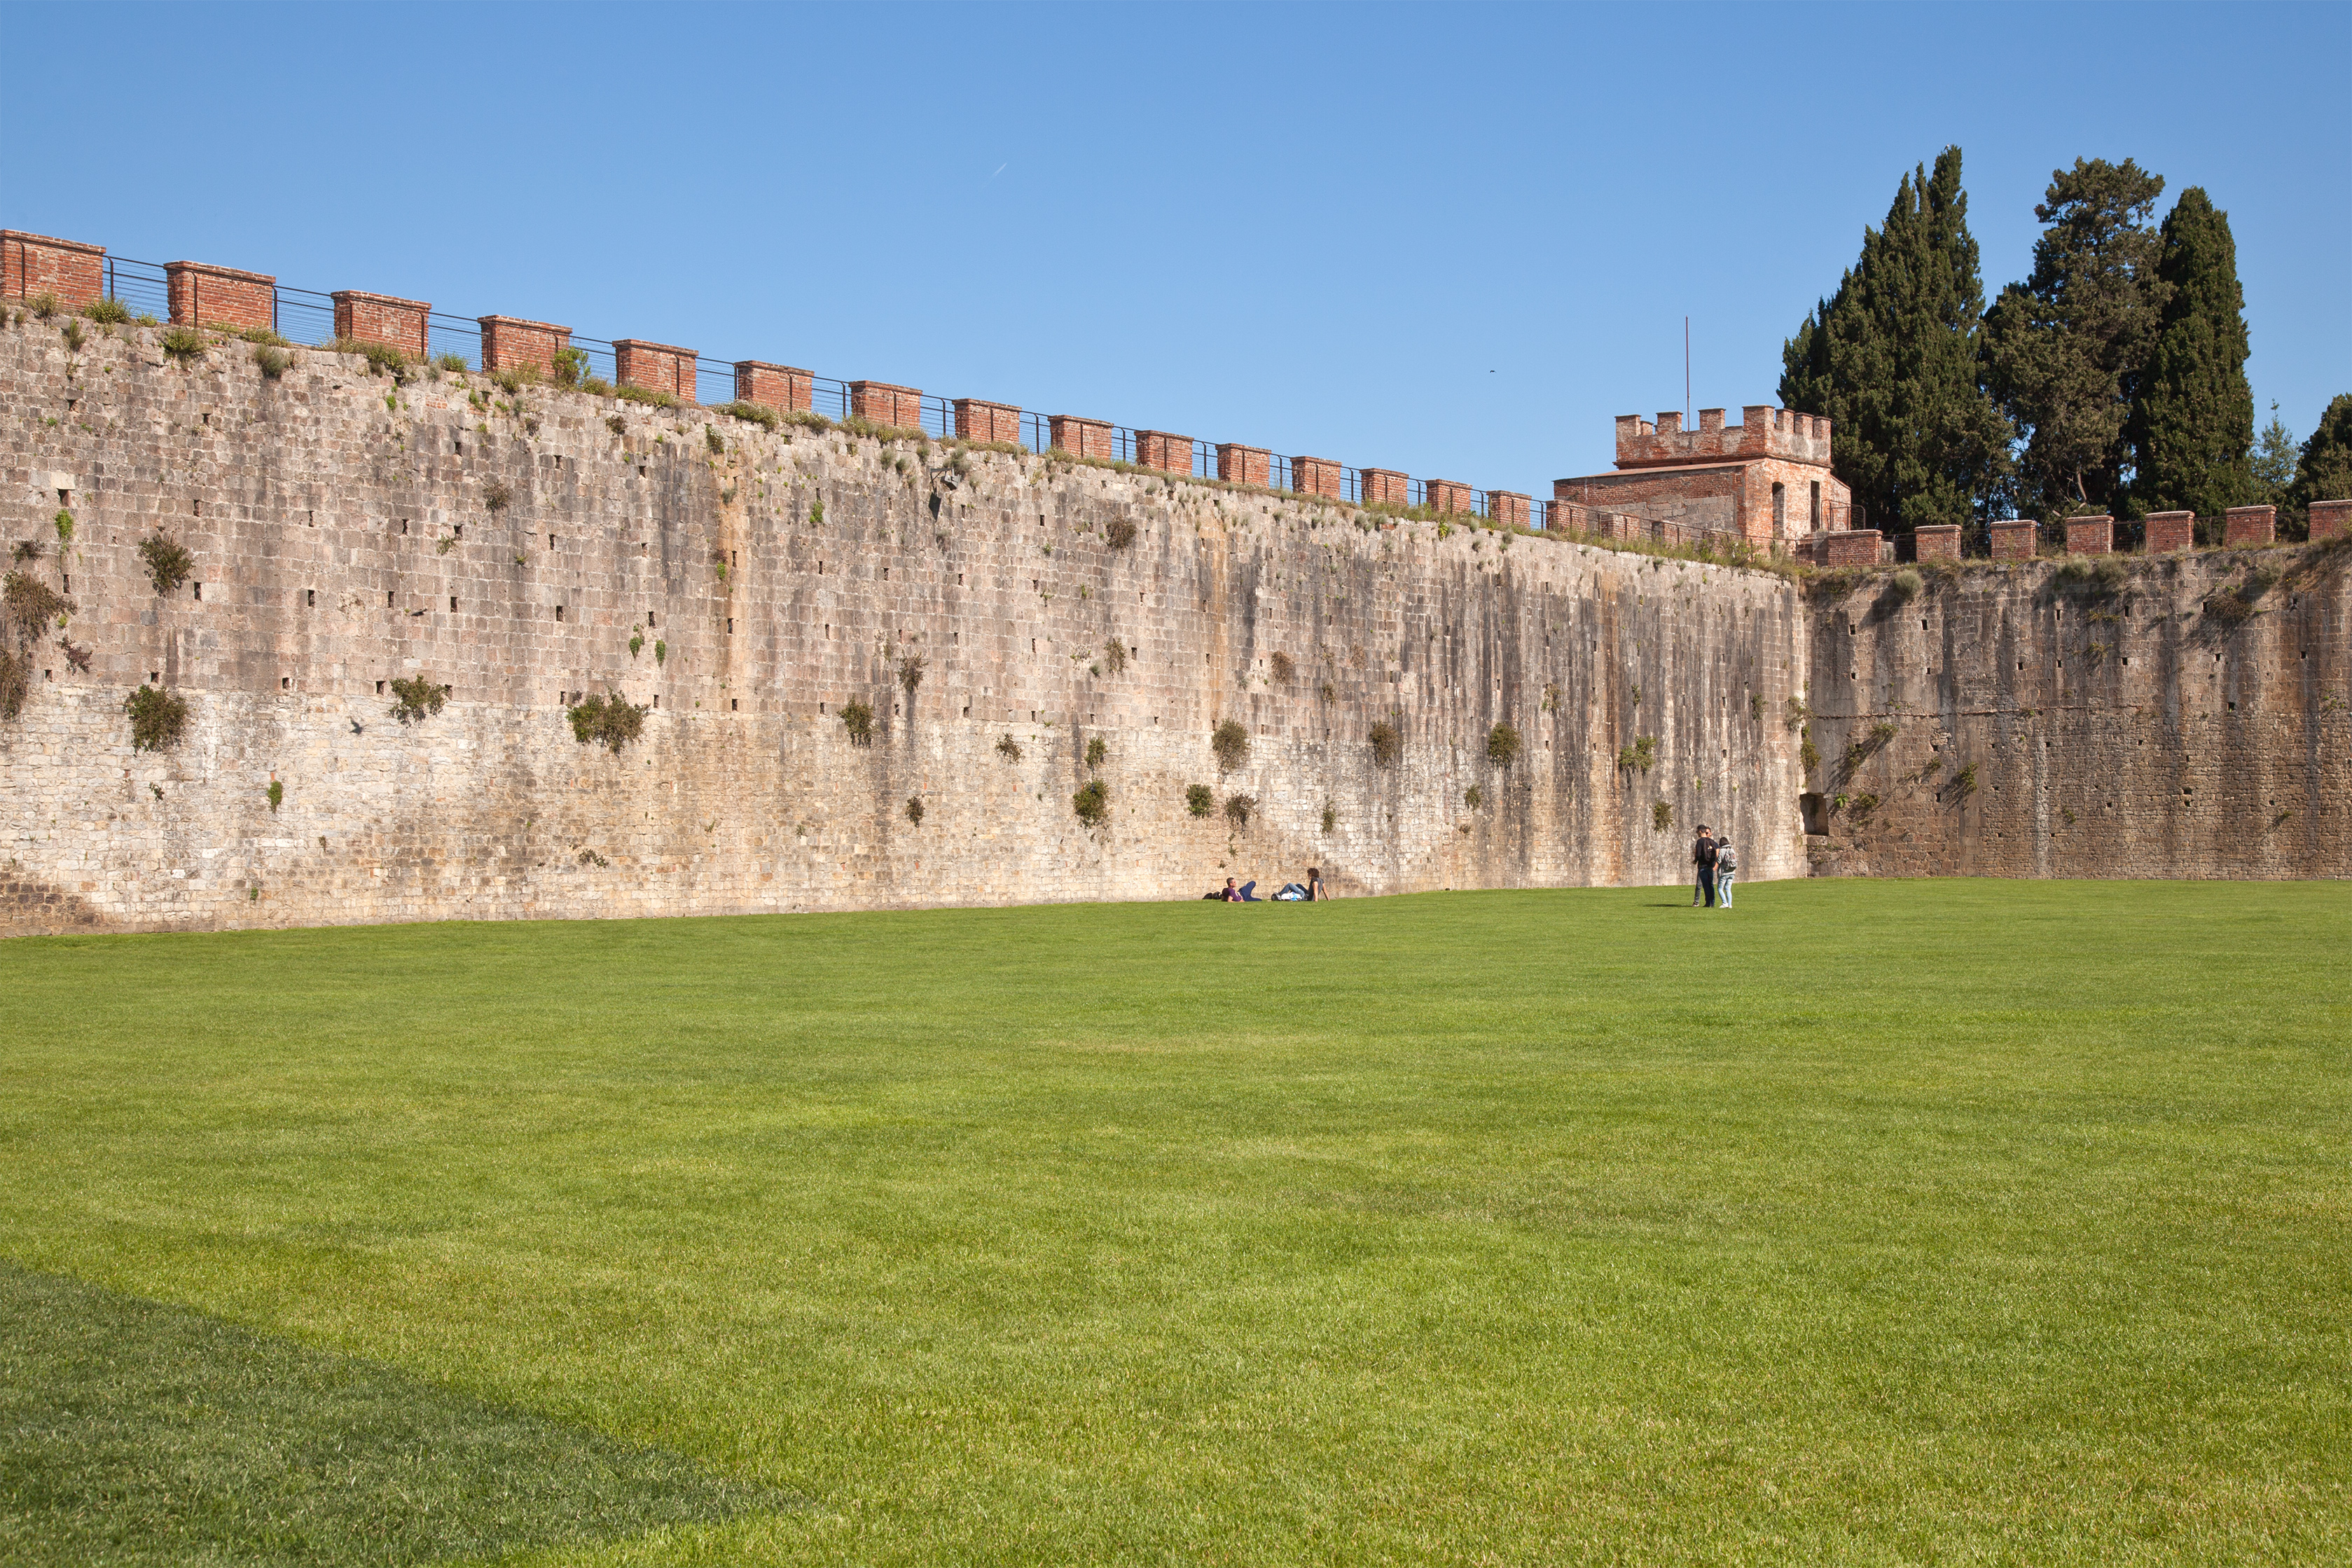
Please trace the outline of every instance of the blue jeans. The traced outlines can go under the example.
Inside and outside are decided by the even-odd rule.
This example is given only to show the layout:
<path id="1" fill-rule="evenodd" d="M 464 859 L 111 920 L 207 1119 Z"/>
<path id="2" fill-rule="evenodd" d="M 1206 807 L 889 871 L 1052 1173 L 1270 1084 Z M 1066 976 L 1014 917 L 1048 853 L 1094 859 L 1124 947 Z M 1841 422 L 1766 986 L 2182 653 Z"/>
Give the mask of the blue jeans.
<path id="1" fill-rule="evenodd" d="M 1717 869 L 1716 885 L 1719 907 L 1727 908 L 1732 906 L 1733 883 L 1737 875 L 1736 871 L 1725 871 Z"/>

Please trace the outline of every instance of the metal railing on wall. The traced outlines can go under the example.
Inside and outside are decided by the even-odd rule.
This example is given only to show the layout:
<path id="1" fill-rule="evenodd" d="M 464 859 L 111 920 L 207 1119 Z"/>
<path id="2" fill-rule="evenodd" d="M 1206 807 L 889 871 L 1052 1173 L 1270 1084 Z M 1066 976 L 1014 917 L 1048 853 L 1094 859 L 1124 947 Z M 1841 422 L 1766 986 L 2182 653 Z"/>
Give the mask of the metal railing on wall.
<path id="1" fill-rule="evenodd" d="M 169 277 L 163 265 L 110 255 L 103 265 L 103 292 L 135 314 L 167 319 L 170 308 Z M 289 340 L 324 345 L 335 337 L 335 308 L 331 294 L 274 284 L 271 329 Z M 425 320 L 427 358 L 439 362 L 454 357 L 471 371 L 483 368 L 479 320 L 428 310 Z M 703 406 L 722 405 L 736 400 L 735 365 L 697 356 L 693 366 L 694 401 Z M 583 377 L 618 384 L 617 353 L 612 341 L 571 334 L 568 345 L 583 355 Z M 811 376 L 812 411 L 838 422 L 854 413 L 850 383 L 831 377 Z M 919 425 L 925 435 L 944 441 L 955 438 L 954 407 L 951 399 L 920 394 Z M 1040 453 L 1052 446 L 1049 416 L 1023 410 L 1019 416 L 1022 444 Z M 1113 460 L 1142 465 L 1139 433 L 1132 427 L 1110 424 L 1109 442 Z M 1267 485 L 1276 491 L 1297 494 L 1296 459 L 1268 453 Z M 1185 472 L 1197 478 L 1218 478 L 1215 444 L 1194 440 Z M 1365 492 L 1362 469 L 1340 465 L 1338 501 L 1361 505 Z M 1469 501 L 1472 515 L 1490 520 L 1493 515 L 1490 492 L 1475 490 Z M 1428 505 L 1425 481 L 1408 479 L 1406 504 L 1413 508 Z M 1534 500 L 1529 506 L 1529 524 L 1539 529 L 1549 526 L 1550 503 Z"/>

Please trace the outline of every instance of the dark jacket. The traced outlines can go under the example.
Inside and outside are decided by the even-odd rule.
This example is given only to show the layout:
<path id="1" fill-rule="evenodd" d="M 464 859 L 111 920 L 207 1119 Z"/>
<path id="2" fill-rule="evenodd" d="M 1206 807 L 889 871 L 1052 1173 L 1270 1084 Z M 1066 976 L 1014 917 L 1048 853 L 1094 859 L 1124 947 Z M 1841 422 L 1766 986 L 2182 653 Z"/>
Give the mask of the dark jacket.
<path id="1" fill-rule="evenodd" d="M 1709 868 L 1715 864 L 1717 857 L 1716 841 L 1710 836 L 1702 835 L 1695 842 L 1693 852 L 1693 863 L 1701 868 Z"/>

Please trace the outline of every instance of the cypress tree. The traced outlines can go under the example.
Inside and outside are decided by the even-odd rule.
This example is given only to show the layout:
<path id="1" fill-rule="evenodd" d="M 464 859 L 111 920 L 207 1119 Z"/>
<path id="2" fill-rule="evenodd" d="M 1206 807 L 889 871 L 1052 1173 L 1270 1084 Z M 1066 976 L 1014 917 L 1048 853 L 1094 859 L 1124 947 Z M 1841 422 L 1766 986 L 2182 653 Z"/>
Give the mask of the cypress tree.
<path id="1" fill-rule="evenodd" d="M 1989 387 L 2027 438 L 2021 462 L 2020 503 L 2047 520 L 2116 507 L 2130 455 L 2124 431 L 2155 340 L 2169 287 L 2157 275 L 2162 245 L 2149 221 L 2164 182 L 2127 159 L 2120 164 L 2078 159 L 2071 170 L 2056 171 L 2034 216 L 2046 226 L 2035 245 L 2033 270 L 2027 282 L 2006 287 L 1985 319 Z"/>
<path id="2" fill-rule="evenodd" d="M 2311 437 L 2304 444 L 2291 496 L 2296 521 L 2306 527 L 2307 507 L 2315 500 L 2352 499 L 2352 392 L 2333 397 Z"/>
<path id="3" fill-rule="evenodd" d="M 2139 511 L 2189 509 L 2208 517 L 2249 501 L 2255 489 L 2249 455 L 2253 442 L 2253 399 L 2243 368 L 2250 349 L 2232 236 L 2226 214 L 2213 207 L 2201 187 L 2185 188 L 2162 226 L 2158 276 L 2169 291 L 2127 430 L 2135 459 L 2131 500 Z"/>
<path id="4" fill-rule="evenodd" d="M 1983 305 L 1977 246 L 1967 226 L 1961 150 L 1948 146 L 1937 155 L 1932 173 L 1923 165 L 1904 176 L 1882 229 L 1865 229 L 1861 255 L 1832 298 L 1821 302 L 1785 346 L 1780 401 L 1792 409 L 1832 418 L 1833 467 L 1865 512 L 1864 524 L 1905 535 L 1922 524 L 1967 522 L 2005 470 L 2009 427 L 1981 387 L 1979 334 Z"/>

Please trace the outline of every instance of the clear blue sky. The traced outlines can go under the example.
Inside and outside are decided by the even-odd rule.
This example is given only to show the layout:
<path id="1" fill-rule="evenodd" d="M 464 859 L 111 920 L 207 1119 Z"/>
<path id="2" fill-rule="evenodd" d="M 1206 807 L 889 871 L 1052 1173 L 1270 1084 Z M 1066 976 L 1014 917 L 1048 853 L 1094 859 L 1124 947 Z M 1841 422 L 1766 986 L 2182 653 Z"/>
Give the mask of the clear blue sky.
<path id="1" fill-rule="evenodd" d="M 2080 156 L 2135 157 L 2179 188 L 2201 183 L 2232 219 L 2247 298 L 2258 409 L 2275 400 L 2299 436 L 2352 373 L 2352 139 L 2345 121 L 2352 5 L 950 6 L 58 6 L 0 5 L 0 225 L 87 240 L 139 259 L 193 258 L 275 273 L 289 286 L 389 291 L 464 315 L 499 312 L 814 369 L 1544 495 L 1551 478 L 1608 465 L 1612 414 L 1683 405 L 1683 316 L 1694 319 L 1696 407 L 1773 402 L 1782 342 L 1883 216 L 1902 172 L 1958 141 L 1990 294 L 2030 268 L 2033 206 L 2054 167 Z"/>

